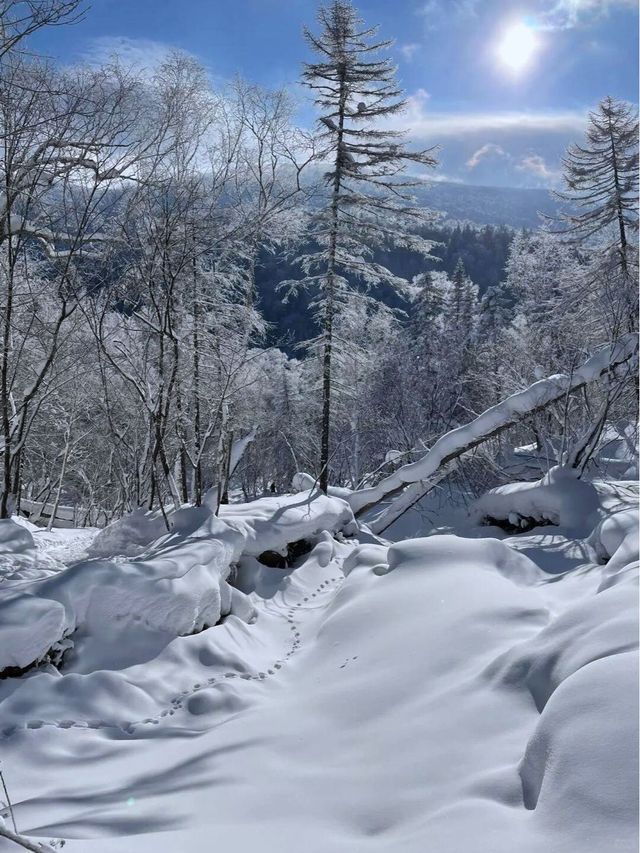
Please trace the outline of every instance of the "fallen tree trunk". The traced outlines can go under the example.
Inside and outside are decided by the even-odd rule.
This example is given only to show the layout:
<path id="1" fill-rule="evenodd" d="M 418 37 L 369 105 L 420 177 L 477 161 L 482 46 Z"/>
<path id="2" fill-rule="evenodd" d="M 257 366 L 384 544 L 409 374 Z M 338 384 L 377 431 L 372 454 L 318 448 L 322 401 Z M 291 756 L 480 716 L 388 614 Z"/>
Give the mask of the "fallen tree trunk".
<path id="1" fill-rule="evenodd" d="M 0 837 L 3 837 L 25 849 L 37 853 L 48 853 L 46 852 L 55 853 L 52 847 L 44 842 L 34 842 L 25 836 L 12 832 L 4 826 L 0 826 Z"/>
<path id="2" fill-rule="evenodd" d="M 443 435 L 421 459 L 402 467 L 373 487 L 353 492 L 347 499 L 355 515 L 359 516 L 388 498 L 398 495 L 369 525 L 374 533 L 381 533 L 447 476 L 460 458 L 484 442 L 516 424 L 532 414 L 608 374 L 618 373 L 624 367 L 630 368 L 637 358 L 638 340 L 636 335 L 630 334 L 607 346 L 589 358 L 582 367 L 571 374 L 557 374 L 536 382 L 527 388 L 512 395 L 484 412 L 468 424 L 459 427 Z"/>

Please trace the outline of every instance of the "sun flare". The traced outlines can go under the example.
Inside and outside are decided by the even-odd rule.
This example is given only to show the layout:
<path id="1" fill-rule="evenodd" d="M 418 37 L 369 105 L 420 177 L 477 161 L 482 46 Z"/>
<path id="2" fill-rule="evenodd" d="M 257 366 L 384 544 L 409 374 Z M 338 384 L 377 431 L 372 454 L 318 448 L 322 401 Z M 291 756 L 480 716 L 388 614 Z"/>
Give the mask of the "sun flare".
<path id="1" fill-rule="evenodd" d="M 497 48 L 497 54 L 500 61 L 514 73 L 519 73 L 529 64 L 539 45 L 537 36 L 533 29 L 524 22 L 520 22 L 512 25 L 504 32 Z"/>

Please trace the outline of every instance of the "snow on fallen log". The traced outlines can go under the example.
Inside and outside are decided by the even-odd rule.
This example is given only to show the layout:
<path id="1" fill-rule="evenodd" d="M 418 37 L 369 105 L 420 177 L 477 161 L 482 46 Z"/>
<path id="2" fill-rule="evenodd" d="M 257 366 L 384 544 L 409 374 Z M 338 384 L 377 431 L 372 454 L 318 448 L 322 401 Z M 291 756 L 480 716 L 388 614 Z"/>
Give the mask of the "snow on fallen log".
<path id="1" fill-rule="evenodd" d="M 342 531 L 355 533 L 357 530 L 350 507 L 345 501 L 337 497 L 325 495 L 318 491 L 310 492 L 301 492 L 293 496 L 260 499 L 249 503 L 223 505 L 220 509 L 220 517 L 242 533 L 243 541 L 242 554 L 249 556 L 258 556 L 265 551 L 286 554 L 288 544 L 314 536 L 323 531 Z"/>
<path id="2" fill-rule="evenodd" d="M 538 481 L 511 483 L 492 489 L 473 502 L 469 510 L 470 519 L 476 524 L 495 524 L 515 531 L 529 529 L 536 526 L 549 524 L 571 529 L 576 533 L 582 532 L 585 536 L 597 522 L 600 504 L 598 494 L 592 483 L 580 480 L 576 469 L 563 466 L 554 466 Z"/>
<path id="3" fill-rule="evenodd" d="M 19 847 L 35 853 L 55 853 L 54 847 L 44 842 L 39 841 L 35 841 L 23 835 L 11 831 L 2 823 L 0 823 L 0 837 L 3 837 L 12 842 Z"/>
<path id="4" fill-rule="evenodd" d="M 293 477 L 291 483 L 293 490 L 297 492 L 318 490 L 318 480 L 308 473 L 302 472 L 298 472 Z M 354 490 L 344 487 L 330 486 L 326 489 L 329 496 L 341 498 L 349 502 L 350 497 Z"/>
<path id="5" fill-rule="evenodd" d="M 248 504 L 225 507 L 222 518 L 215 516 L 209 507 L 183 508 L 170 515 L 171 530 L 158 537 L 160 526 L 154 513 L 137 512 L 99 533 L 90 558 L 54 576 L 17 588 L 0 586 L 0 676 L 15 675 L 41 662 L 57 663 L 75 631 L 81 627 L 84 633 L 109 642 L 116 625 L 120 633 L 130 629 L 137 635 L 147 633 L 172 637 L 190 635 L 218 623 L 223 616 L 231 614 L 250 622 L 255 612 L 248 598 L 227 583 L 232 567 L 243 554 L 254 556 L 268 549 L 286 553 L 288 543 L 309 537 L 322 530 L 338 531 L 356 528 L 352 513 L 346 502 L 316 493 L 263 499 Z M 126 537 L 131 537 L 139 543 L 132 549 Z"/>
<path id="6" fill-rule="evenodd" d="M 403 466 L 375 486 L 353 492 L 347 499 L 352 509 L 357 516 L 389 497 L 402 493 L 389 504 L 377 518 L 369 523 L 374 534 L 382 532 L 448 474 L 457 459 L 484 442 L 535 412 L 634 360 L 638 350 L 638 340 L 636 335 L 631 334 L 593 354 L 579 369 L 570 374 L 557 374 L 536 382 L 487 410 L 472 421 L 445 434 L 433 446 L 421 459 Z"/>

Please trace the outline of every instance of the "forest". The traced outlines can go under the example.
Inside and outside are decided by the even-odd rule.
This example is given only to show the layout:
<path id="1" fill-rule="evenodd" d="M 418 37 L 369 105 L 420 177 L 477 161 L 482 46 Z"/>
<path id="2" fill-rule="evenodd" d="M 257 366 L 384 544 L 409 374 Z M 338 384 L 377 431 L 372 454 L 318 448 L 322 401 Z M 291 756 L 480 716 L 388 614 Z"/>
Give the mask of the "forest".
<path id="1" fill-rule="evenodd" d="M 435 169 L 435 157 L 401 150 L 393 136 L 355 126 L 347 144 L 370 159 L 373 139 L 380 178 L 348 165 L 343 202 L 365 232 L 346 235 L 331 304 L 337 342 L 332 384 L 332 448 L 322 459 L 318 444 L 327 394 L 321 390 L 322 354 L 327 348 L 326 293 L 309 266 L 325 262 L 329 197 L 321 164 L 336 143 L 330 127 L 315 135 L 295 127 L 292 104 L 285 91 L 268 91 L 237 78 L 224 92 L 212 90 L 203 67 L 177 53 L 142 80 L 120 67 L 59 69 L 15 48 L 3 56 L 3 202 L 4 288 L 0 404 L 3 414 L 2 514 L 34 504 L 77 506 L 76 517 L 111 519 L 138 506 L 199 501 L 208 487 L 225 491 L 233 439 L 255 435 L 234 476 L 246 499 L 287 486 L 297 469 L 328 477 L 335 485 L 357 487 L 366 473 L 382 469 L 388 450 L 409 459 L 441 434 L 541 376 L 570 370 L 598 347 L 635 328 L 635 249 L 623 229 L 633 232 L 633 119 L 624 104 L 605 100 L 592 116 L 593 150 L 567 156 L 567 181 L 579 181 L 567 200 L 575 205 L 593 198 L 597 206 L 538 231 L 510 233 L 505 227 L 435 226 L 438 214 L 410 202 L 412 178 L 389 209 L 386 173 L 405 157 Z M 627 392 L 593 390 L 594 400 L 567 401 L 567 411 L 532 419 L 517 440 L 553 454 L 582 434 L 592 413 L 618 405 Z M 609 119 L 617 136 L 623 192 L 617 199 L 613 171 L 581 173 L 603 141 L 601 124 Z M 356 113 L 359 122 L 385 116 L 395 105 L 382 100 L 372 116 Z M 349 195 L 362 185 L 371 187 L 366 203 Z M 374 225 L 378 207 L 393 225 Z M 500 446 L 485 448 L 492 469 Z"/>
<path id="2" fill-rule="evenodd" d="M 632 853 L 634 842 L 633 768 L 624 756 L 636 737 L 632 655 L 634 648 L 638 454 L 638 119 L 635 105 L 605 92 L 591 104 L 583 130 L 566 150 L 537 227 L 450 217 L 429 202 L 446 146 L 436 135 L 421 147 L 402 123 L 408 106 L 388 40 L 346 0 L 328 0 L 302 30 L 297 87 L 272 88 L 238 74 L 222 80 L 189 51 L 172 50 L 148 69 L 114 55 L 108 62 L 60 62 L 33 46 L 44 31 L 75 27 L 93 12 L 80 0 L 0 0 L 0 780 L 0 844 L 32 850 L 187 853 L 220 843 L 228 850 L 439 853 L 559 850 Z M 316 741 L 334 730 L 334 773 L 324 769 Z M 625 721 L 616 735 L 610 700 L 620 692 Z M 530 44 L 526 21 L 509 31 L 522 49 Z M 300 97 L 316 112 L 313 122 L 301 121 Z M 60 756 L 88 787 L 85 801 Z M 377 742 L 391 774 L 376 766 Z M 305 784 L 304 763 L 318 770 Z"/>

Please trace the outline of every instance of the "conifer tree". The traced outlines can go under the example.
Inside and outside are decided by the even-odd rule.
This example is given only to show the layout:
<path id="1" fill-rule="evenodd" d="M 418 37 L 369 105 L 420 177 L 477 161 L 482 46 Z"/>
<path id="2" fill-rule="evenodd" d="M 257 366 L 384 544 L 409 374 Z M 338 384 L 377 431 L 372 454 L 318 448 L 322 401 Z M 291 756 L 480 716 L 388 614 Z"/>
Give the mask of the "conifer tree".
<path id="1" fill-rule="evenodd" d="M 375 124 L 399 114 L 405 105 L 395 79 L 395 68 L 384 54 L 390 43 L 376 40 L 377 27 L 365 27 L 354 7 L 346 0 L 335 0 L 318 11 L 319 34 L 304 30 L 307 43 L 319 57 L 318 62 L 305 64 L 302 81 L 314 92 L 315 102 L 322 112 L 319 122 L 322 146 L 322 159 L 330 164 L 324 178 L 329 191 L 319 214 L 313 221 L 313 238 L 318 250 L 303 257 L 302 264 L 307 283 L 317 286 L 319 296 L 315 303 L 320 315 L 322 331 L 322 423 L 319 484 L 326 493 L 329 477 L 333 331 L 336 312 L 356 281 L 367 287 L 386 282 L 400 289 L 407 283 L 371 258 L 374 245 L 400 245 L 428 255 L 432 244 L 417 235 L 417 228 L 430 218 L 414 204 L 408 190 L 416 182 L 402 176 L 408 164 L 435 166 L 432 151 L 409 151 L 403 143 L 402 132 Z"/>
<path id="2" fill-rule="evenodd" d="M 415 277 L 412 283 L 419 289 L 414 299 L 411 311 L 410 324 L 413 338 L 419 341 L 427 341 L 432 340 L 444 308 L 444 295 L 442 289 L 437 284 L 432 273 L 427 271 Z"/>
<path id="3" fill-rule="evenodd" d="M 461 257 L 458 258 L 452 277 L 452 287 L 450 303 L 450 323 L 453 328 L 457 330 L 459 328 L 463 302 L 465 286 L 467 275 L 465 267 Z"/>
<path id="4" fill-rule="evenodd" d="M 637 113 L 630 105 L 610 97 L 605 97 L 591 114 L 584 144 L 571 145 L 563 161 L 565 190 L 556 194 L 559 199 L 572 205 L 578 211 L 563 215 L 563 233 L 576 242 L 592 241 L 599 237 L 604 264 L 595 271 L 597 277 L 619 275 L 622 292 L 613 296 L 613 301 L 624 301 L 627 316 L 623 320 L 632 330 L 636 324 L 635 285 L 637 281 L 637 251 L 635 238 L 638 228 L 638 126 Z"/>
<path id="5" fill-rule="evenodd" d="M 456 340 L 457 345 L 461 347 L 468 344 L 474 331 L 477 297 L 477 289 L 467 274 L 462 258 L 458 259 L 452 278 L 452 284 L 449 305 L 449 327 Z"/>

